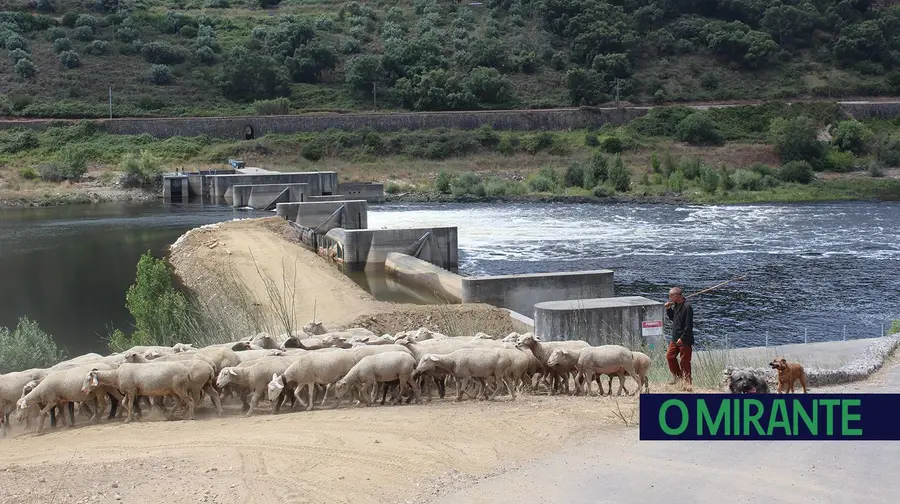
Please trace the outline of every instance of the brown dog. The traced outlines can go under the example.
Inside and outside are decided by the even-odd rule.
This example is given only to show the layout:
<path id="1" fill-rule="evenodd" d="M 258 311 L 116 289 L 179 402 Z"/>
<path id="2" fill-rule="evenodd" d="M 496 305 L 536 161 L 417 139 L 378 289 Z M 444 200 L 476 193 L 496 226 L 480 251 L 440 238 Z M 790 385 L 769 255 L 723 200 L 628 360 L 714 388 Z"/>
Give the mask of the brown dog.
<path id="1" fill-rule="evenodd" d="M 804 369 L 800 363 L 788 363 L 784 357 L 777 357 L 768 365 L 777 371 L 778 377 L 778 393 L 794 393 L 794 382 L 799 380 L 805 394 L 807 392 L 806 375 Z"/>

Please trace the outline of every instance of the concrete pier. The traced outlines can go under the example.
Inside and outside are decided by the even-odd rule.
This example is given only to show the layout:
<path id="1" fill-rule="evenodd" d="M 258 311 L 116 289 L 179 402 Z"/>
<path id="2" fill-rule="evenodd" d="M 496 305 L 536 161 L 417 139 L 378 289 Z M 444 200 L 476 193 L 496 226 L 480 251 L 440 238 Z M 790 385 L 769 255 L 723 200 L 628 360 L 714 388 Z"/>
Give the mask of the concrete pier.
<path id="1" fill-rule="evenodd" d="M 427 262 L 405 254 L 394 252 L 389 252 L 386 257 L 384 268 L 386 274 L 395 277 L 400 283 L 430 292 L 439 298 L 451 303 L 460 303 L 462 299 L 462 283 L 463 277 Z"/>
<path id="2" fill-rule="evenodd" d="M 312 196 L 327 195 L 333 194 L 337 186 L 337 172 L 302 172 L 286 173 L 269 172 L 249 175 L 245 174 L 216 175 L 207 177 L 212 183 L 211 199 L 212 203 L 233 205 L 233 186 L 237 185 L 292 184 L 303 183 L 308 184 L 308 194 Z"/>
<path id="3" fill-rule="evenodd" d="M 462 282 L 462 300 L 471 303 L 486 303 L 510 309 L 528 317 L 534 317 L 535 304 L 547 301 L 556 301 L 576 299 L 608 298 L 614 296 L 613 270 L 590 270 L 586 271 L 537 273 L 529 274 L 470 277 L 463 277 Z"/>
<path id="4" fill-rule="evenodd" d="M 259 210 L 270 210 L 275 209 L 277 203 L 303 202 L 307 200 L 309 185 L 304 183 L 295 184 L 269 184 L 247 185 L 236 185 L 232 187 L 232 206 L 236 208 L 248 207 Z"/>
<path id="5" fill-rule="evenodd" d="M 661 343 L 663 339 L 663 303 L 638 296 L 616 297 L 542 302 L 534 306 L 535 333 L 548 341 L 583 339 L 592 345 L 619 344 L 634 349 L 641 348 L 643 343 Z"/>
<path id="6" fill-rule="evenodd" d="M 385 199 L 384 187 L 382 183 L 364 182 L 347 182 L 338 184 L 336 193 L 349 199 L 363 199 L 369 202 L 383 202 Z"/>
<path id="7" fill-rule="evenodd" d="M 343 200 L 331 202 L 313 202 L 279 203 L 275 206 L 276 214 L 301 226 L 315 230 L 318 234 L 324 234 L 335 228 L 354 229 L 367 229 L 367 202 L 363 200 Z"/>

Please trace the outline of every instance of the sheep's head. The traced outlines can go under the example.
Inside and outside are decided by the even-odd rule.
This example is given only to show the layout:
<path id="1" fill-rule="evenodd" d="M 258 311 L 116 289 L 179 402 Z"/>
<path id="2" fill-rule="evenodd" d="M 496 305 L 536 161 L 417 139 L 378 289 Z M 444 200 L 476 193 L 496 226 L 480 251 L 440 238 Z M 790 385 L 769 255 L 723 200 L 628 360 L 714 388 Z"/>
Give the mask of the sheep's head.
<path id="1" fill-rule="evenodd" d="M 417 366 L 415 370 L 419 375 L 430 372 L 437 368 L 437 364 L 438 360 L 436 356 L 432 354 L 423 355 Z"/>
<path id="2" fill-rule="evenodd" d="M 343 377 L 335 383 L 333 387 L 334 393 L 334 397 L 339 400 L 344 396 L 349 388 L 347 381 Z"/>
<path id="3" fill-rule="evenodd" d="M 234 367 L 224 367 L 220 372 L 217 378 L 216 382 L 217 388 L 221 389 L 222 388 L 230 384 L 233 380 L 238 374 Z"/>
<path id="4" fill-rule="evenodd" d="M 547 361 L 547 365 L 552 368 L 558 365 L 565 359 L 571 356 L 570 352 L 564 348 L 555 348 L 551 353 Z"/>
<path id="5" fill-rule="evenodd" d="M 83 382 L 81 390 L 84 395 L 88 394 L 95 389 L 100 386 L 99 375 L 98 369 L 94 368 L 88 373 Z"/>
<path id="6" fill-rule="evenodd" d="M 191 350 L 193 350 L 193 348 L 192 344 L 177 343 L 173 346 L 173 350 L 175 353 L 179 353 Z"/>
<path id="7" fill-rule="evenodd" d="M 142 362 L 137 352 L 130 351 L 122 354 L 122 362 L 127 363 L 137 363 Z"/>
<path id="8" fill-rule="evenodd" d="M 512 332 L 501 340 L 502 342 L 509 343 L 516 343 L 518 339 L 519 335 L 518 333 L 514 332 Z"/>
<path id="9" fill-rule="evenodd" d="M 24 399 L 24 396 L 31 392 L 39 383 L 40 382 L 36 380 L 32 380 L 28 382 L 23 386 L 22 396 Z"/>
<path id="10" fill-rule="evenodd" d="M 281 394 L 284 391 L 285 387 L 282 376 L 279 376 L 277 373 L 273 373 L 272 380 L 268 383 L 267 390 L 267 397 L 269 401 L 275 401 Z"/>
<path id="11" fill-rule="evenodd" d="M 321 341 L 323 346 L 327 347 L 350 348 L 352 345 L 342 337 L 339 335 L 334 334 L 330 334 L 323 337 Z"/>
<path id="12" fill-rule="evenodd" d="M 402 346 L 409 347 L 412 343 L 412 342 L 407 335 L 403 335 L 403 336 L 398 337 L 392 342 L 395 344 L 404 345 Z"/>
<path id="13" fill-rule="evenodd" d="M 153 360 L 158 358 L 164 355 L 160 352 L 156 350 L 147 350 L 143 355 L 144 358 L 149 360 Z"/>
<path id="14" fill-rule="evenodd" d="M 29 406 L 28 402 L 25 397 L 22 397 L 17 400 L 16 405 L 16 419 L 20 422 L 24 420 L 28 413 Z"/>
<path id="15" fill-rule="evenodd" d="M 322 323 L 313 321 L 305 325 L 302 330 L 306 333 L 310 335 L 320 335 L 325 334 L 328 332 Z"/>
<path id="16" fill-rule="evenodd" d="M 232 352 L 233 351 L 243 351 L 250 350 L 251 348 L 251 343 L 248 341 L 241 341 L 236 343 L 231 347 Z"/>
<path id="17" fill-rule="evenodd" d="M 519 336 L 516 341 L 517 347 L 524 349 L 525 348 L 533 348 L 541 340 L 538 336 L 532 333 L 526 333 Z"/>

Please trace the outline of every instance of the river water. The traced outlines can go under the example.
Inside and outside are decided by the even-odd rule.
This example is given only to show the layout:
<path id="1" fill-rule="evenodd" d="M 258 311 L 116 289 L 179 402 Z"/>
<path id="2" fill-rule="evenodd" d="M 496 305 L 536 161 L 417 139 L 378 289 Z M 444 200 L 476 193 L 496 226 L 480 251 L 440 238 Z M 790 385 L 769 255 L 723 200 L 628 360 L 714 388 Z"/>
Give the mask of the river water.
<path id="1" fill-rule="evenodd" d="M 672 284 L 694 292 L 741 274 L 748 278 L 693 299 L 698 342 L 750 346 L 768 344 L 877 337 L 900 312 L 900 203 L 843 202 L 826 204 L 709 206 L 525 204 L 433 204 L 371 205 L 369 228 L 458 225 L 460 273 L 470 275 L 613 269 L 616 295 L 640 295 L 663 301 Z M 0 211 L 0 326 L 14 326 L 19 316 L 27 314 L 72 351 L 103 350 L 101 338 L 109 326 L 129 327 L 130 319 L 124 307 L 125 292 L 133 280 L 139 255 L 148 250 L 159 256 L 184 231 L 203 224 L 266 214 L 215 206 L 150 204 L 114 204 Z"/>

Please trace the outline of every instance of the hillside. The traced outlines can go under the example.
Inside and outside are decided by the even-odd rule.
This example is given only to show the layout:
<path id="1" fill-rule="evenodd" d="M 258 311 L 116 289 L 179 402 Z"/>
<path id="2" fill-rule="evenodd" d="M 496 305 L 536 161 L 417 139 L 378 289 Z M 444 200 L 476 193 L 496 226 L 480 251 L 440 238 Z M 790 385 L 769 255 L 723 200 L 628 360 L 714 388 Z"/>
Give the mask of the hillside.
<path id="1" fill-rule="evenodd" d="M 417 0 L 412 2 L 303 0 L 0 0 L 0 115 L 26 117 L 103 117 L 109 114 L 110 87 L 115 116 L 215 115 L 245 113 L 291 113 L 316 110 L 445 110 L 550 107 L 604 103 L 618 98 L 633 103 L 809 97 L 878 96 L 900 91 L 900 9 L 887 0 L 748 1 L 712 0 L 675 3 L 659 0 L 594 1 L 590 0 L 492 0 L 479 4 Z"/>

